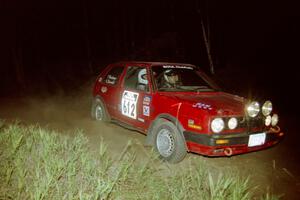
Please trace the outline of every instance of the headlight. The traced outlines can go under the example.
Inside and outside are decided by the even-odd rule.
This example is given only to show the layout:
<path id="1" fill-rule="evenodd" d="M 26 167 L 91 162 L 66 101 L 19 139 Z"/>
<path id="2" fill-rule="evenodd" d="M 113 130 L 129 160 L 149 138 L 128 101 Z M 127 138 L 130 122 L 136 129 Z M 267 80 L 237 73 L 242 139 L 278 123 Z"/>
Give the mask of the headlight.
<path id="1" fill-rule="evenodd" d="M 277 114 L 273 114 L 271 121 L 271 125 L 274 126 L 276 126 L 278 124 L 279 118 Z"/>
<path id="2" fill-rule="evenodd" d="M 271 101 L 267 101 L 263 104 L 262 108 L 262 112 L 264 116 L 267 116 L 271 114 L 272 110 L 272 105 Z"/>
<path id="3" fill-rule="evenodd" d="M 268 126 L 271 124 L 272 119 L 270 115 L 268 115 L 265 119 L 265 125 Z"/>
<path id="4" fill-rule="evenodd" d="M 217 133 L 221 132 L 224 128 L 224 122 L 222 118 L 214 118 L 216 119 L 212 120 L 211 124 L 211 128 L 214 133 Z"/>
<path id="5" fill-rule="evenodd" d="M 258 102 L 254 101 L 250 103 L 247 107 L 247 112 L 250 117 L 256 117 L 258 114 L 260 110 L 260 107 Z"/>
<path id="6" fill-rule="evenodd" d="M 237 127 L 238 123 L 237 119 L 234 117 L 233 117 L 229 119 L 228 124 L 229 129 L 235 129 Z"/>

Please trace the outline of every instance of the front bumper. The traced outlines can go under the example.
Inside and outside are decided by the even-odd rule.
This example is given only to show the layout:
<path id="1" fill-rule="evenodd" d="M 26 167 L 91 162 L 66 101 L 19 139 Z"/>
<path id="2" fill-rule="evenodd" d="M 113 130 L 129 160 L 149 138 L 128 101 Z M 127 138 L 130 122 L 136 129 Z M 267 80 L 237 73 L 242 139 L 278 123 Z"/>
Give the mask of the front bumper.
<path id="1" fill-rule="evenodd" d="M 189 151 L 209 156 L 228 156 L 245 153 L 262 149 L 272 146 L 280 141 L 284 136 L 283 132 L 281 132 L 279 127 L 271 128 L 267 131 L 263 131 L 266 133 L 266 137 L 264 143 L 260 145 L 250 147 L 248 146 L 249 140 L 250 135 L 257 134 L 258 132 L 245 133 L 223 134 L 202 134 L 191 132 L 185 131 L 184 134 L 187 145 Z"/>

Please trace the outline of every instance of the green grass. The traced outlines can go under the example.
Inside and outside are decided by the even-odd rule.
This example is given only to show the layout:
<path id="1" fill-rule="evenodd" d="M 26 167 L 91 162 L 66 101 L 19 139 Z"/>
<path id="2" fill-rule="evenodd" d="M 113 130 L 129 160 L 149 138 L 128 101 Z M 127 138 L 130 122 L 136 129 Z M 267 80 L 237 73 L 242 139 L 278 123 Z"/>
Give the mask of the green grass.
<path id="1" fill-rule="evenodd" d="M 172 170 L 167 167 L 163 168 L 158 165 L 167 166 L 167 163 L 160 163 L 153 152 L 142 163 L 136 161 L 136 155 L 130 141 L 116 159 L 111 156 L 104 141 L 100 142 L 99 148 L 95 150 L 89 149 L 88 140 L 80 131 L 72 137 L 36 126 L 26 126 L 16 123 L 10 124 L 0 121 L 0 199 L 93 199 L 97 200 L 104 199 L 205 199 L 231 199 L 235 200 L 253 199 L 255 190 L 250 188 L 248 178 L 240 178 L 235 173 L 225 174 L 212 174 L 200 160 L 190 160 L 190 166 L 181 170 Z M 278 199 L 268 193 L 258 199 Z"/>

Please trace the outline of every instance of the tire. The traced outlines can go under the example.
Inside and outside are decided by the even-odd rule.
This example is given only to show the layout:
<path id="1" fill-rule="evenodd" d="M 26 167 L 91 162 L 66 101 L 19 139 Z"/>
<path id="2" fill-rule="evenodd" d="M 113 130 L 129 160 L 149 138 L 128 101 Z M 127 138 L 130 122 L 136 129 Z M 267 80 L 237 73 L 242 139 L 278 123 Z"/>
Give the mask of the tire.
<path id="1" fill-rule="evenodd" d="M 153 145 L 155 149 L 159 154 L 161 159 L 171 163 L 177 163 L 184 159 L 187 153 L 187 150 L 185 140 L 182 134 L 178 129 L 172 122 L 165 120 L 159 120 L 153 129 L 154 139 L 154 145 Z"/>
<path id="2" fill-rule="evenodd" d="M 101 100 L 97 99 L 95 99 L 94 101 L 93 99 L 91 110 L 91 115 L 92 119 L 96 120 L 97 121 L 110 122 L 110 117 L 104 105 Z"/>

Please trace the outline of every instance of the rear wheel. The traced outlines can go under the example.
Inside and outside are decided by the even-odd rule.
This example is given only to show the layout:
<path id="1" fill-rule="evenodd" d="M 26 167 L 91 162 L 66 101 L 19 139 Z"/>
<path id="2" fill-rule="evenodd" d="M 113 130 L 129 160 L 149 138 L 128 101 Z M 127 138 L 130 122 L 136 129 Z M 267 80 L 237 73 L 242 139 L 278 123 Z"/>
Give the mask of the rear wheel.
<path id="1" fill-rule="evenodd" d="M 181 133 L 178 129 L 172 122 L 165 120 L 160 120 L 153 129 L 154 139 L 154 146 L 156 150 L 160 155 L 161 159 L 162 159 L 171 163 L 177 163 L 179 162 L 186 156 L 187 152 L 185 141 Z"/>
<path id="2" fill-rule="evenodd" d="M 109 114 L 107 112 L 105 107 L 104 106 L 104 105 L 101 100 L 97 99 L 95 99 L 92 104 L 91 113 L 92 118 L 97 121 L 100 121 L 109 122 L 110 120 Z"/>

